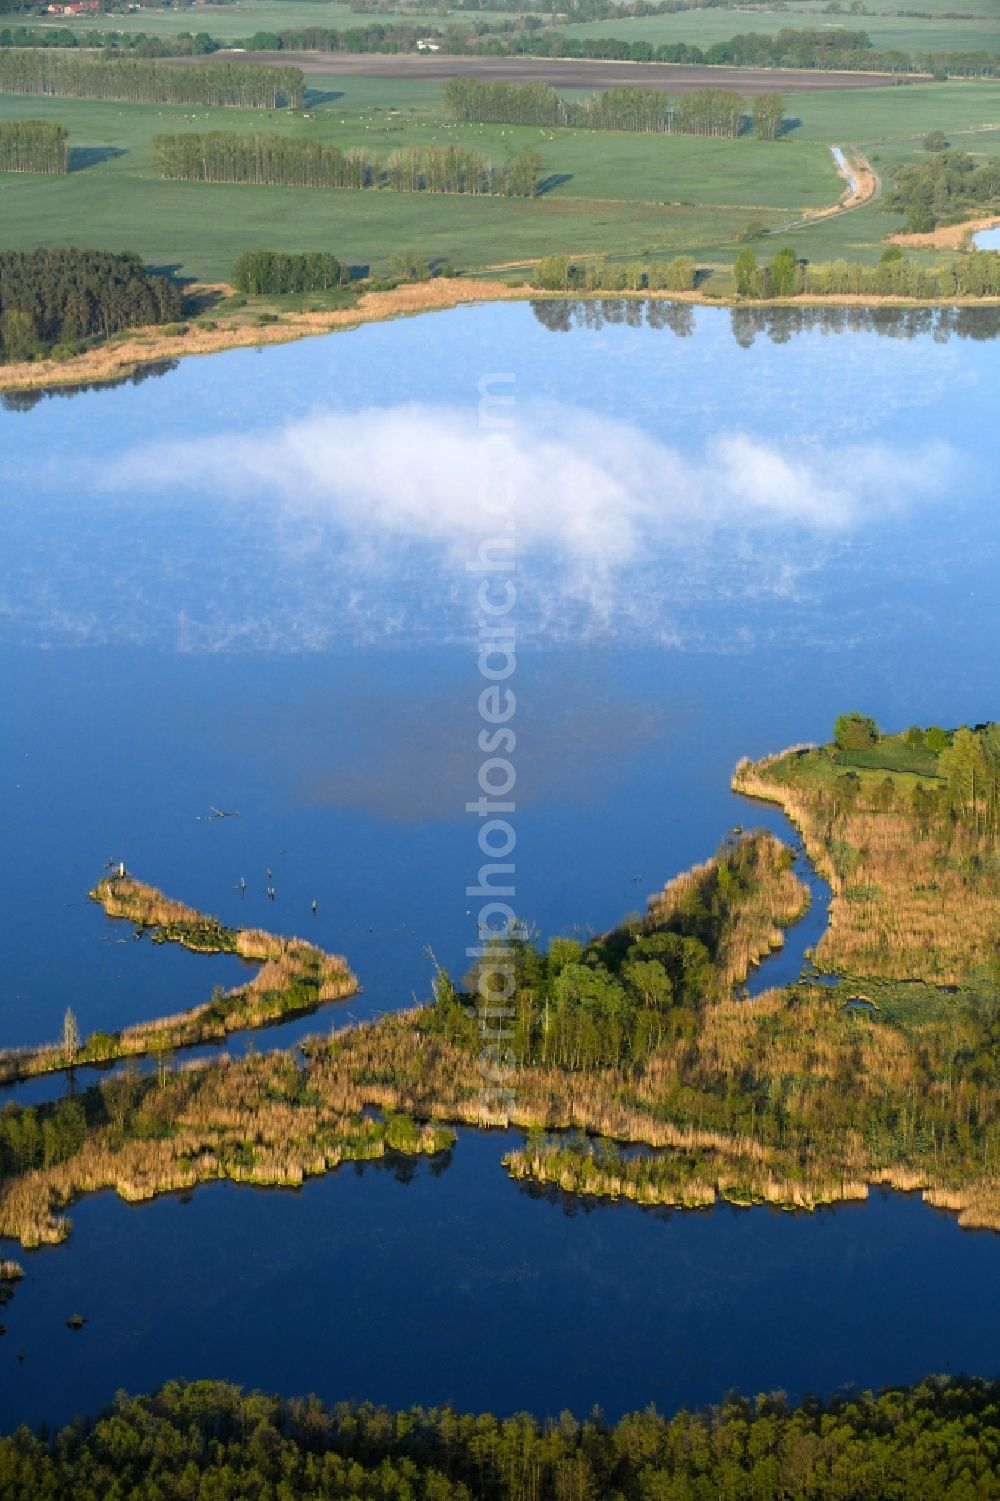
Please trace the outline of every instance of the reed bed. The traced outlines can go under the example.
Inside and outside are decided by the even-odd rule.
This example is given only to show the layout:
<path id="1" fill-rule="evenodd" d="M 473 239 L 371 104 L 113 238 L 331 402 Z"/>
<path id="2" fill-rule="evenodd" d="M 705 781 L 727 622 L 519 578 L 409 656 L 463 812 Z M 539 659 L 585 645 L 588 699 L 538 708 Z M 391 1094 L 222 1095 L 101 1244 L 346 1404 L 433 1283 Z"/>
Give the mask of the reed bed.
<path id="1" fill-rule="evenodd" d="M 69 1228 L 62 1211 L 78 1195 L 111 1187 L 130 1201 L 224 1176 L 243 1182 L 292 1185 L 345 1161 L 380 1155 L 393 1146 L 393 1121 L 407 1122 L 398 1139 L 406 1150 L 435 1151 L 448 1143 L 443 1123 L 524 1128 L 528 1133 L 574 1131 L 658 1150 L 657 1159 L 576 1161 L 558 1141 L 540 1148 L 536 1139 L 507 1165 L 514 1174 L 580 1192 L 683 1207 L 723 1200 L 801 1208 L 863 1196 L 873 1181 L 925 1192 L 931 1202 L 959 1214 L 963 1223 L 1000 1227 L 1000 1139 L 996 1080 L 982 1066 L 990 1038 L 972 1014 L 906 1030 L 843 1014 L 837 997 L 817 985 L 706 1007 L 700 1030 L 664 1045 L 640 1068 L 596 1069 L 583 1074 L 529 1064 L 512 1072 L 503 1101 L 485 1087 L 473 1054 L 434 1031 L 431 1009 L 419 1009 L 306 1044 L 304 1065 L 284 1053 L 190 1065 L 154 1078 L 110 1079 L 89 1094 L 86 1140 L 66 1160 L 11 1174 L 0 1186 L 0 1230 L 30 1245 L 62 1239 Z M 375 1106 L 383 1119 L 365 1116 Z"/>
<path id="2" fill-rule="evenodd" d="M 966 987 L 943 1004 L 885 1007 L 874 1017 L 845 1013 L 843 990 L 805 982 L 747 1000 L 733 991 L 806 906 L 806 892 L 792 872 L 790 852 L 769 834 L 753 834 L 664 886 L 644 918 L 593 941 L 593 959 L 613 966 L 636 945 L 653 955 L 664 931 L 687 943 L 701 931 L 698 993 L 673 990 L 660 1004 L 665 1023 L 656 1043 L 640 1053 L 566 1061 L 526 1047 L 499 1093 L 480 1074 L 478 1037 L 454 988 L 442 985 L 435 1003 L 303 1045 L 304 1063 L 284 1053 L 162 1069 L 156 1079 L 124 1076 L 108 1080 L 58 1117 L 10 1108 L 0 1116 L 0 1230 L 30 1245 L 61 1239 L 69 1227 L 62 1211 L 80 1194 L 110 1187 L 132 1201 L 215 1178 L 282 1185 L 390 1150 L 437 1151 L 451 1140 L 442 1123 L 521 1128 L 530 1133 L 526 1146 L 506 1159 L 511 1175 L 583 1193 L 679 1207 L 706 1206 L 719 1199 L 800 1208 L 865 1196 L 872 1182 L 917 1191 L 967 1224 L 1000 1229 L 1000 1077 L 1000 996 Z M 138 882 L 96 894 L 114 914 L 151 924 L 171 941 L 217 942 L 261 963 L 253 982 L 192 1015 L 224 1031 L 233 995 L 255 1015 L 304 988 L 314 998 L 352 982 L 344 964 L 308 944 L 253 930 L 229 930 Z M 887 817 L 887 849 L 902 838 L 903 811 L 866 807 L 864 791 L 839 812 L 802 787 L 775 780 L 776 759 L 737 769 L 738 789 L 781 802 L 843 883 L 844 847 L 866 830 L 875 849 L 874 819 Z M 545 971 L 546 957 L 524 949 L 517 974 L 525 987 L 554 982 L 568 965 L 578 975 L 589 951 L 578 945 Z M 174 1019 L 119 1034 L 142 1051 L 160 1046 Z M 902 860 L 876 862 L 859 843 L 864 872 L 889 870 L 901 881 Z M 845 912 L 878 900 L 866 893 L 863 902 L 839 889 Z M 632 1156 L 594 1140 L 599 1138 L 652 1151 Z M 544 1134 L 584 1132 L 582 1144 Z"/>
<path id="3" fill-rule="evenodd" d="M 59 1242 L 71 1229 L 62 1211 L 81 1195 L 111 1188 L 131 1203 L 219 1178 L 267 1186 L 298 1186 L 306 1177 L 330 1171 L 345 1161 L 361 1161 L 383 1156 L 390 1150 L 429 1154 L 441 1151 L 454 1141 L 450 1132 L 439 1125 L 413 1123 L 393 1114 L 380 1121 L 339 1103 L 350 1091 L 323 1088 L 319 1074 L 279 1050 L 270 1054 L 192 1066 L 160 1076 L 111 1079 L 87 1094 L 89 1127 L 79 1149 L 63 1160 L 10 1176 L 0 1186 L 0 1234 L 18 1237 L 26 1247 Z"/>
<path id="4" fill-rule="evenodd" d="M 792 1210 L 812 1210 L 823 1204 L 868 1198 L 868 1183 L 830 1174 L 815 1173 L 784 1178 L 739 1156 L 708 1154 L 693 1156 L 679 1153 L 623 1158 L 597 1143 L 588 1143 L 583 1149 L 557 1141 L 549 1141 L 510 1153 L 503 1160 L 511 1178 L 551 1184 L 566 1192 L 601 1198 L 624 1199 L 649 1207 L 711 1208 L 720 1200 L 743 1206 L 766 1203 Z"/>
<path id="5" fill-rule="evenodd" d="M 0 1083 L 91 1063 L 104 1063 L 221 1040 L 230 1032 L 258 1028 L 355 993 L 359 985 L 342 957 L 333 955 L 301 939 L 280 937 L 260 929 L 232 929 L 128 875 L 101 880 L 90 896 L 113 918 L 131 921 L 138 931 L 151 931 L 154 942 L 175 942 L 197 953 L 232 953 L 261 966 L 246 983 L 185 1011 L 128 1026 L 116 1033 L 94 1033 L 71 1052 L 62 1044 L 43 1045 L 37 1049 L 0 1051 Z"/>
<path id="6" fill-rule="evenodd" d="M 829 924 L 813 956 L 819 969 L 829 972 L 903 980 L 924 979 L 939 986 L 956 985 L 989 973 L 996 977 L 1000 938 L 1000 869 L 993 844 L 979 833 L 976 824 L 941 813 L 920 819 L 911 802 L 918 778 L 898 779 L 891 806 L 879 805 L 886 780 L 875 771 L 858 774 L 859 791 L 848 798 L 825 764 L 801 755 L 798 748 L 754 763 L 741 761 L 733 775 L 734 790 L 779 804 L 800 831 L 811 859 L 832 887 Z"/>
<path id="7" fill-rule="evenodd" d="M 805 914 L 810 902 L 810 892 L 793 871 L 791 850 L 767 831 L 757 831 L 742 838 L 738 847 L 752 853 L 753 882 L 729 908 L 713 965 L 712 998 L 721 999 L 730 996 L 735 986 L 741 985 L 764 958 L 784 946 L 784 930 Z M 671 879 L 649 903 L 649 924 L 653 927 L 669 926 L 695 895 L 716 883 L 721 859 L 717 856 Z"/>

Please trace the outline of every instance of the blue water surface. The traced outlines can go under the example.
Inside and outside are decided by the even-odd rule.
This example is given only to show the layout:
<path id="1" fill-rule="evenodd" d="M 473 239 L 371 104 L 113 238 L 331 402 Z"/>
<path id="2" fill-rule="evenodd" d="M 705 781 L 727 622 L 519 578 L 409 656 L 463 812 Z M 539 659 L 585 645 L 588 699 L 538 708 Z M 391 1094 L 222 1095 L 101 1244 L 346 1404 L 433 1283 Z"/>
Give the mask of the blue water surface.
<path id="1" fill-rule="evenodd" d="M 67 1004 L 87 1031 L 178 1009 L 239 978 L 239 964 L 134 942 L 86 899 L 109 859 L 224 919 L 302 933 L 347 956 L 365 991 L 295 1029 L 324 1028 L 426 996 L 434 960 L 461 974 L 476 936 L 479 820 L 465 808 L 479 793 L 476 561 L 483 538 L 513 539 L 516 589 L 516 910 L 542 933 L 606 928 L 678 870 L 708 855 L 736 822 L 789 830 L 775 810 L 751 808 L 727 790 L 736 759 L 827 736 L 836 712 L 858 707 L 892 728 L 997 717 L 997 327 L 989 314 L 799 317 L 616 304 L 469 307 L 278 348 L 186 360 L 156 379 L 0 409 L 0 762 L 5 790 L 0 898 L 8 918 L 0 998 L 0 1042 L 18 1046 L 57 1036 Z M 105 1194 L 78 1204 L 68 1244 L 26 1257 L 29 1275 L 4 1313 L 0 1403 L 5 1421 L 56 1419 L 175 1374 L 222 1375 L 268 1388 L 546 1412 L 708 1401 L 730 1386 L 824 1391 L 947 1369 L 993 1370 L 1000 1318 L 982 1292 L 1000 1272 L 1000 1243 L 898 1195 L 802 1218 L 761 1210 L 661 1217 L 625 1205 L 592 1209 L 528 1195 L 504 1177 L 501 1138 L 462 1132 L 449 1166 L 345 1171 L 293 1194 L 222 1185 L 132 1208 Z M 513 390 L 512 426 L 493 427 L 481 397 Z M 513 497 L 501 520 L 483 502 L 501 475 Z M 795 978 L 803 936 L 769 975 Z M 45 1098 L 63 1085 L 37 1080 L 20 1097 Z M 76 1310 L 90 1319 L 79 1335 L 63 1326 Z"/>

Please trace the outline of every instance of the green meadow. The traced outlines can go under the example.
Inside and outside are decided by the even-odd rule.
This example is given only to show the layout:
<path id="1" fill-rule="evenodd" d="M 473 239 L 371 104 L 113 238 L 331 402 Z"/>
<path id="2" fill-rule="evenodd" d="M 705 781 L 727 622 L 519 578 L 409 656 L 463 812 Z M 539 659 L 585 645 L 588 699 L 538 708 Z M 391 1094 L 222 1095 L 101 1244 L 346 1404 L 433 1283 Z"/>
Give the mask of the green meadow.
<path id="1" fill-rule="evenodd" d="M 646 40 L 655 46 L 681 42 L 705 48 L 738 34 L 753 32 L 772 35 L 786 28 L 812 28 L 835 35 L 847 32 L 866 31 L 875 49 L 974 51 L 1000 52 L 1000 11 L 995 7 L 972 19 L 955 19 L 946 12 L 958 10 L 971 18 L 975 6 L 963 4 L 939 7 L 942 13 L 929 18 L 892 14 L 850 15 L 846 4 L 843 14 L 830 15 L 822 5 L 768 9 L 755 6 L 752 10 L 696 9 L 669 14 L 555 27 L 571 37 L 604 36 L 633 41 Z M 922 1 L 915 9 L 930 10 Z"/>
<path id="2" fill-rule="evenodd" d="M 66 176 L 0 175 L 0 247 L 25 249 L 50 243 L 134 249 L 153 265 L 174 267 L 187 278 L 226 279 L 237 256 L 246 248 L 330 249 L 354 265 L 381 270 L 402 249 L 473 272 L 554 252 L 624 256 L 694 254 L 703 265 L 731 265 L 742 229 L 753 220 L 789 238 L 809 258 L 877 259 L 882 239 L 901 223 L 875 204 L 812 223 L 807 216 L 836 202 L 844 186 L 833 165 L 830 144 L 860 145 L 882 170 L 921 153 L 924 132 L 941 127 L 955 143 L 988 154 L 1000 145 L 1000 83 L 915 85 L 874 90 L 787 95 L 786 114 L 799 123 L 778 143 L 454 123 L 445 118 L 438 84 L 338 77 L 312 77 L 307 112 L 230 110 L 0 96 L 0 119 L 46 117 L 70 130 L 72 171 Z M 152 138 L 156 133 L 213 129 L 272 132 L 367 148 L 383 157 L 398 146 L 454 141 L 476 147 L 498 163 L 528 147 L 541 153 L 549 185 L 536 201 L 403 193 L 217 185 L 161 181 L 152 170 Z"/>
<path id="3" fill-rule="evenodd" d="M 867 0 L 865 16 L 851 16 L 845 0 L 842 13 L 830 14 L 825 0 L 815 3 L 749 7 L 741 10 L 701 8 L 670 14 L 573 24 L 547 14 L 540 16 L 547 27 L 580 38 L 601 36 L 648 41 L 655 45 L 683 42 L 704 47 L 746 31 L 772 34 L 784 28 L 814 27 L 832 33 L 861 29 L 867 31 L 875 48 L 970 50 L 1000 51 L 1000 9 L 990 0 L 921 0 L 909 7 L 898 0 Z M 133 14 L 72 21 L 73 29 L 84 39 L 88 30 L 116 30 L 168 38 L 182 30 L 203 31 L 224 42 L 247 38 L 255 32 L 318 26 L 347 30 L 372 22 L 459 26 L 482 20 L 511 21 L 513 15 L 484 8 L 475 12 L 431 6 L 393 7 L 381 12 L 360 13 L 335 0 L 243 0 L 233 5 L 199 4 L 182 8 L 147 8 Z M 906 9 L 919 10 L 921 15 L 902 15 Z"/>

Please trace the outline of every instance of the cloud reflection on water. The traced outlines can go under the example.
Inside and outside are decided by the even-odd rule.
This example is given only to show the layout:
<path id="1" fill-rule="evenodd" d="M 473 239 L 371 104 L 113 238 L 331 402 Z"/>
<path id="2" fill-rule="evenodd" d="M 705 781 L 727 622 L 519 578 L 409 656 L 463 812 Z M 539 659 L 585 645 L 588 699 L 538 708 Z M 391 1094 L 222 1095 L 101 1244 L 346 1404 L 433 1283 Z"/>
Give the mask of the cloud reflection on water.
<path id="1" fill-rule="evenodd" d="M 474 408 L 410 404 L 359 411 L 325 410 L 253 435 L 222 431 L 192 442 L 137 445 L 94 478 L 95 485 L 130 499 L 114 504 L 115 525 L 163 527 L 180 549 L 192 503 L 215 560 L 211 609 L 200 614 L 195 603 L 176 614 L 182 641 L 190 648 L 287 644 L 302 650 L 339 641 L 399 640 L 413 634 L 448 640 L 470 628 L 465 562 L 493 527 L 481 497 L 486 456 Z M 735 429 L 699 435 L 686 451 L 630 423 L 572 406 L 523 403 L 512 436 L 522 620 L 527 634 L 550 642 L 607 636 L 680 644 L 693 636 L 685 608 L 694 601 L 789 599 L 828 562 L 865 535 L 949 490 L 959 469 L 955 453 L 939 440 L 907 449 L 873 441 L 834 448 L 812 441 L 778 441 Z M 266 622 L 246 619 L 249 594 L 256 583 Z"/>

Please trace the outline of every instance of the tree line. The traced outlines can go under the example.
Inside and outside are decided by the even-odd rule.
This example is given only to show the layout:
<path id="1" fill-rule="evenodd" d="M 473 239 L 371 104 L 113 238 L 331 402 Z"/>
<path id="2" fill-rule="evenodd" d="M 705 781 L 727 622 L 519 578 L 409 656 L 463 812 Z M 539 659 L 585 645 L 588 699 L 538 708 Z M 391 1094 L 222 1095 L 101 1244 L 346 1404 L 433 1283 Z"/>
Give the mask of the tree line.
<path id="1" fill-rule="evenodd" d="M 166 1497 L 349 1497 L 358 1501 L 515 1501 L 745 1501 L 749 1497 L 834 1501 L 906 1497 L 929 1501 L 994 1501 L 1000 1494 L 995 1458 L 1000 1382 L 938 1375 L 913 1386 L 842 1394 L 826 1401 L 811 1396 L 792 1406 L 783 1394 L 746 1398 L 732 1392 L 711 1408 L 664 1417 L 651 1405 L 610 1425 L 596 1410 L 582 1423 L 565 1411 L 557 1420 L 460 1413 L 450 1406 L 393 1411 L 373 1404 L 268 1396 L 216 1380 L 168 1383 L 150 1396 L 119 1396 L 95 1418 L 0 1438 L 0 1491 L 12 1501 L 71 1495 L 75 1501 L 146 1501 Z"/>
<path id="2" fill-rule="evenodd" d="M 239 291 L 252 295 L 281 294 L 327 290 L 350 281 L 350 270 L 329 252 L 285 253 L 257 250 L 244 252 L 237 260 L 233 273 L 233 283 Z"/>
<path id="3" fill-rule="evenodd" d="M 235 132 L 217 131 L 155 136 L 152 143 L 155 170 L 165 179 L 265 185 L 361 189 L 532 197 L 540 190 L 542 160 L 536 153 L 525 150 L 499 166 L 478 151 L 456 145 L 397 148 L 383 160 L 363 147 L 344 150 L 334 145 L 267 134 L 246 135 Z"/>
<path id="4" fill-rule="evenodd" d="M 569 59 L 719 65 L 783 67 L 810 70 L 881 72 L 900 74 L 927 73 L 939 77 L 1000 77 L 1000 56 L 985 49 L 935 50 L 875 48 L 866 32 L 828 32 L 813 28 L 785 28 L 776 35 L 744 32 L 706 47 L 680 42 L 656 45 L 645 39 L 630 40 L 619 37 L 582 37 L 526 24 L 493 22 L 441 29 L 381 23 L 345 30 L 315 27 L 257 34 L 245 40 L 248 48 L 365 52 L 407 52 L 417 50 L 418 41 L 430 35 L 451 55 L 564 57 Z"/>
<path id="5" fill-rule="evenodd" d="M 64 127 L 46 120 L 16 120 L 0 122 L 0 172 L 67 173 L 69 157 L 68 132 Z"/>
<path id="6" fill-rule="evenodd" d="M 145 61 L 104 58 L 95 60 L 55 57 L 39 51 L 8 50 L 0 52 L 0 92 L 29 95 L 73 97 L 130 102 L 181 103 L 256 108 L 300 107 L 304 96 L 304 76 L 299 69 L 255 64 L 221 64 L 163 67 Z"/>
<path id="7" fill-rule="evenodd" d="M 961 51 L 876 48 L 865 30 L 802 28 L 786 27 L 773 34 L 753 32 L 739 33 L 703 48 L 691 43 L 672 43 L 653 48 L 647 43 L 596 39 L 583 39 L 581 56 L 607 55 L 605 47 L 610 46 L 612 55 L 624 46 L 623 59 L 638 61 L 659 61 L 713 66 L 776 67 L 804 70 L 871 71 L 894 73 L 936 72 L 959 76 L 993 76 L 999 58 L 983 49 Z"/>
<path id="8" fill-rule="evenodd" d="M 226 45 L 204 32 L 195 33 L 183 32 L 165 38 L 141 32 L 95 31 L 88 28 L 83 39 L 67 27 L 47 27 L 43 29 L 19 26 L 0 28 L 0 47 L 13 47 L 74 49 L 81 46 L 103 49 L 108 52 L 129 52 L 140 58 L 175 58 L 181 56 L 207 56 Z"/>
<path id="9" fill-rule="evenodd" d="M 680 96 L 673 105 L 662 90 L 625 86 L 610 88 L 583 100 L 562 98 L 551 85 L 540 83 L 519 84 L 460 77 L 447 80 L 442 86 L 442 99 L 451 118 L 467 122 L 501 123 L 663 133 L 681 133 L 736 138 L 747 129 L 747 103 L 743 96 L 730 90 L 707 88 Z M 774 140 L 780 134 L 785 110 L 781 95 L 769 92 L 754 99 L 749 121 L 760 138 Z"/>
<path id="10" fill-rule="evenodd" d="M 685 42 L 655 44 L 644 38 L 584 37 L 542 27 L 538 18 L 528 16 L 508 21 L 489 20 L 448 27 L 421 25 L 408 21 L 375 21 L 347 29 L 313 26 L 259 31 L 241 40 L 247 51 L 302 50 L 354 53 L 407 53 L 417 51 L 419 42 L 431 36 L 448 55 L 564 57 L 570 59 L 769 67 L 902 74 L 926 73 L 938 78 L 957 77 L 987 78 L 1000 76 L 1000 56 L 983 48 L 966 50 L 875 48 L 867 31 L 787 27 L 775 34 L 743 32 L 705 47 Z M 167 55 L 169 46 L 155 36 L 98 33 L 101 45 L 135 48 L 151 55 Z M 225 44 L 201 32 L 194 40 L 189 33 L 181 36 L 183 48 L 209 52 Z M 45 45 L 36 39 L 19 45 Z"/>
<path id="11" fill-rule="evenodd" d="M 449 51 L 474 55 L 534 56 L 583 60 L 614 60 L 640 63 L 657 62 L 694 65 L 775 66 L 808 70 L 876 72 L 905 75 L 925 72 L 935 77 L 988 78 L 1000 76 L 1000 54 L 982 49 L 924 51 L 876 48 L 871 43 L 836 46 L 843 33 L 787 29 L 782 49 L 775 47 L 775 38 L 766 34 L 745 34 L 704 47 L 682 42 L 655 45 L 644 39 L 569 36 L 556 30 L 511 29 L 504 34 L 462 39 L 453 30 L 441 39 Z"/>
<path id="12" fill-rule="evenodd" d="M 534 273 L 534 286 L 547 291 L 653 291 L 686 292 L 693 290 L 698 282 L 696 262 L 689 256 L 678 256 L 669 261 L 610 262 L 603 258 L 579 260 L 560 255 L 551 255 L 541 259 Z"/>
<path id="13" fill-rule="evenodd" d="M 33 252 L 0 252 L 0 356 L 7 361 L 22 360 L 55 345 L 67 345 L 91 336 L 105 337 L 128 327 L 171 321 L 180 315 L 182 301 L 178 287 L 167 278 L 147 273 L 136 255 L 73 249 L 41 249 Z"/>
<path id="14" fill-rule="evenodd" d="M 814 264 L 800 260 L 792 247 L 784 247 L 767 264 L 761 264 L 752 249 L 743 249 L 737 256 L 733 268 L 737 294 L 748 299 L 810 295 L 898 296 L 922 300 L 955 296 L 986 297 L 1000 296 L 1000 252 L 972 251 L 953 258 L 949 265 L 927 268 L 901 254 L 897 247 L 889 247 L 876 266 L 842 260 Z"/>

